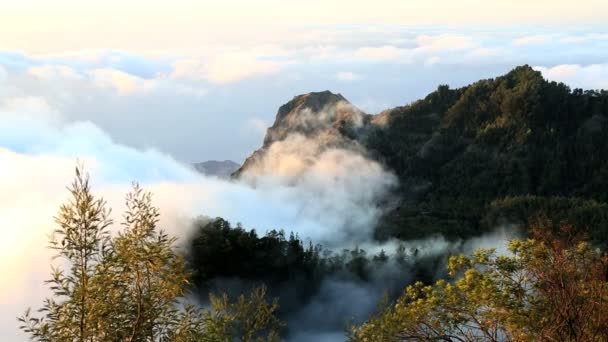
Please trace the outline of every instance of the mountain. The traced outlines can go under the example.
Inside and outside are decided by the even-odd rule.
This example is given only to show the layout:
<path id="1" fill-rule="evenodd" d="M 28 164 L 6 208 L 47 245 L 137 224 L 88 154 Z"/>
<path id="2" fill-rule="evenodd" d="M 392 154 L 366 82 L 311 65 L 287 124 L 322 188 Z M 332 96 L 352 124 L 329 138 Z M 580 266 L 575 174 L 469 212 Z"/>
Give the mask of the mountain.
<path id="1" fill-rule="evenodd" d="M 443 84 L 423 99 L 373 115 L 364 114 L 353 106 L 342 96 L 328 91 L 297 96 L 279 109 L 275 123 L 269 128 L 262 147 L 249 158 L 235 176 L 252 166 L 269 145 L 291 133 L 314 134 L 327 133 L 334 137 L 328 141 L 352 140 L 365 147 L 370 155 L 390 169 L 399 177 L 400 185 L 395 194 L 400 199 L 399 205 L 389 211 L 375 229 L 378 240 L 394 237 L 405 239 L 419 238 L 439 233 L 449 238 L 463 238 L 480 234 L 501 226 L 521 225 L 532 215 L 542 211 L 557 220 L 567 220 L 582 228 L 588 226 L 601 227 L 588 233 L 597 241 L 605 242 L 608 232 L 608 91 L 572 89 L 563 84 L 545 80 L 539 72 L 526 65 L 518 67 L 503 76 L 479 81 L 455 90 Z M 327 115 L 326 125 L 316 126 L 307 124 L 307 118 Z M 329 109 L 342 106 L 349 109 Z"/>
<path id="2" fill-rule="evenodd" d="M 371 117 L 352 105 L 340 94 L 334 94 L 327 90 L 320 92 L 313 92 L 295 97 L 290 101 L 279 108 L 275 121 L 272 126 L 268 128 L 261 148 L 257 150 L 249 157 L 245 161 L 242 167 L 232 175 L 237 178 L 246 170 L 252 170 L 269 147 L 275 142 L 283 140 L 289 135 L 296 133 L 309 137 L 313 137 L 327 145 L 346 146 L 353 142 L 359 134 L 360 130 Z"/>
<path id="3" fill-rule="evenodd" d="M 205 175 L 211 176 L 215 176 L 221 178 L 229 178 L 231 174 L 235 172 L 240 166 L 240 164 L 229 160 L 220 161 L 212 160 L 206 161 L 193 164 L 194 168 L 199 172 Z"/>

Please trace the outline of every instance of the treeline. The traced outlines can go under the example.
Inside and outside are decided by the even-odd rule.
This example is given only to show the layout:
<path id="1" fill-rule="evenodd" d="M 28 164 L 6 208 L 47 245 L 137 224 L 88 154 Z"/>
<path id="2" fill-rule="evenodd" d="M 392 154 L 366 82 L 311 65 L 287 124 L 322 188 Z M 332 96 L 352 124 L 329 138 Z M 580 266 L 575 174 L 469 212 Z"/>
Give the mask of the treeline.
<path id="1" fill-rule="evenodd" d="M 372 269 L 390 261 L 389 254 L 383 250 L 371 256 L 364 250 L 356 246 L 352 249 L 343 249 L 336 253 L 310 241 L 306 243 L 296 234 L 290 233 L 288 238 L 284 231 L 271 230 L 261 237 L 254 229 L 246 230 L 239 223 L 234 227 L 227 221 L 221 218 L 210 220 L 199 220 L 189 253 L 195 281 L 202 285 L 212 279 L 220 277 L 234 277 L 265 280 L 272 283 L 278 283 L 298 277 L 305 277 L 308 281 L 331 275 L 354 277 L 363 281 L 368 280 Z M 391 255 L 394 262 L 403 263 L 416 254 L 415 250 L 406 249 L 404 245 L 399 245 Z"/>
<path id="2" fill-rule="evenodd" d="M 413 275 L 420 279 L 431 281 L 436 274 L 435 266 L 441 263 L 441 256 L 419 256 L 416 248 L 406 248 L 403 244 L 397 245 L 394 251 L 381 251 L 375 254 L 371 254 L 358 247 L 333 251 L 303 240 L 291 232 L 288 237 L 284 231 L 272 230 L 261 236 L 254 229 L 246 230 L 240 225 L 233 226 L 227 221 L 221 218 L 214 219 L 199 219 L 196 224 L 196 229 L 191 241 L 187 260 L 193 275 L 193 289 L 203 300 L 209 294 L 223 289 L 227 281 L 234 280 L 240 283 L 237 292 L 263 284 L 271 295 L 281 298 L 280 316 L 296 311 L 318 292 L 324 280 L 331 279 L 363 283 L 375 280 L 378 271 L 389 267 L 394 269 L 396 274 L 401 273 L 403 280 Z"/>

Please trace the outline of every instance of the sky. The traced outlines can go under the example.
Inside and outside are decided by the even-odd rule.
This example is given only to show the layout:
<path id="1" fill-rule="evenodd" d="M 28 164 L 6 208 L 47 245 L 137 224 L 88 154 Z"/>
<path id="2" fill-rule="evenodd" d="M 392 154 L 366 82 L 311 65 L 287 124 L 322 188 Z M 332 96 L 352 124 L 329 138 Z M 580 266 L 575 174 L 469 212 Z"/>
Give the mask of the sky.
<path id="1" fill-rule="evenodd" d="M 420 98 L 442 84 L 458 87 L 482 78 L 495 77 L 518 65 L 529 64 L 542 71 L 547 78 L 565 82 L 573 87 L 608 88 L 608 3 L 604 1 L 522 1 L 432 0 L 423 2 L 406 0 L 366 1 L 273 1 L 119 1 L 87 2 L 67 0 L 45 1 L 0 1 L 0 107 L 31 113 L 52 113 L 57 125 L 88 121 L 98 126 L 117 142 L 135 148 L 157 150 L 183 162 L 194 162 L 212 159 L 242 161 L 261 144 L 266 127 L 272 124 L 278 107 L 298 94 L 329 89 L 340 93 L 365 112 L 373 113 Z"/>

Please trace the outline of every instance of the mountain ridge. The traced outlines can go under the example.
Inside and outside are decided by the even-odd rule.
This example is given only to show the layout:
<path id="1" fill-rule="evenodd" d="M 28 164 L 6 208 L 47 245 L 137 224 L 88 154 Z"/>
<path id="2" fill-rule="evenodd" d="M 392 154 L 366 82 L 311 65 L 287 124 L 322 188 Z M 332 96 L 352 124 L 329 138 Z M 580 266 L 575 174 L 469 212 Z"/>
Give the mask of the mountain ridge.
<path id="1" fill-rule="evenodd" d="M 349 108 L 348 113 L 359 113 L 357 125 L 349 125 L 352 121 L 340 121 L 338 115 L 329 115 L 328 125 L 320 127 L 364 146 L 371 157 L 380 162 L 399 177 L 400 186 L 396 193 L 400 199 L 400 204 L 384 216 L 376 229 L 376 239 L 394 238 L 409 239 L 441 234 L 449 238 L 462 238 L 481 234 L 498 226 L 503 222 L 522 224 L 533 214 L 543 211 L 582 226 L 599 221 L 608 223 L 608 212 L 605 205 L 608 199 L 608 91 L 571 89 L 564 84 L 545 80 L 541 73 L 524 64 L 497 78 L 484 79 L 456 89 L 441 85 L 423 99 L 373 115 L 363 113 L 342 96 L 328 91 L 297 96 L 279 109 L 275 122 L 269 130 L 262 147 L 249 158 L 234 176 L 248 169 L 268 146 L 292 133 L 315 134 L 316 130 L 308 131 L 295 123 L 298 117 L 328 112 L 327 108 L 342 103 Z M 597 238 L 608 231 L 590 233 Z"/>

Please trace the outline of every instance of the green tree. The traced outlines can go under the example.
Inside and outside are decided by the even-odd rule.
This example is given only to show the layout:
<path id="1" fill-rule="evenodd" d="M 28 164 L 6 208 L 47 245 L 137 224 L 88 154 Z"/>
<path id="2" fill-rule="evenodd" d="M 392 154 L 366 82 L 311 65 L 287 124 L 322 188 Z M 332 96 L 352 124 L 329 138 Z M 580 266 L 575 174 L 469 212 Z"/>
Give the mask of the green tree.
<path id="1" fill-rule="evenodd" d="M 107 230 L 113 222 L 109 219 L 110 211 L 102 199 L 96 199 L 91 192 L 88 177 L 77 167 L 75 180 L 69 188 L 71 199 L 61 207 L 56 219 L 58 225 L 50 244 L 67 269 L 53 268 L 49 283 L 52 296 L 45 300 L 39 312 L 42 317 L 34 317 L 29 309 L 19 319 L 22 328 L 33 340 L 54 342 L 139 341 L 256 341 L 277 339 L 279 322 L 273 317 L 278 305 L 266 303 L 264 290 L 255 290 L 249 298 L 241 297 L 236 303 L 212 298 L 213 311 L 203 311 L 191 305 L 182 305 L 189 276 L 183 257 L 175 252 L 175 239 L 157 229 L 159 210 L 152 205 L 151 194 L 142 190 L 137 183 L 127 197 L 122 230 L 111 236 Z"/>
<path id="2" fill-rule="evenodd" d="M 108 255 L 110 247 L 110 239 L 107 229 L 112 223 L 106 204 L 102 199 L 97 199 L 91 194 L 88 176 L 82 174 L 79 168 L 76 168 L 76 177 L 69 189 L 72 198 L 65 204 L 61 206 L 55 221 L 59 227 L 54 232 L 49 246 L 57 252 L 56 257 L 63 259 L 68 267 L 68 272 L 58 267 L 52 267 L 51 279 L 47 281 L 54 296 L 45 300 L 40 312 L 45 314 L 40 318 L 31 317 L 29 308 L 19 320 L 24 324 L 20 327 L 33 338 L 42 341 L 90 341 L 94 339 L 95 322 L 97 313 L 96 300 L 99 290 L 92 281 L 96 273 L 96 266 Z"/>
<path id="3" fill-rule="evenodd" d="M 177 299 L 183 296 L 188 277 L 182 257 L 174 252 L 175 238 L 171 238 L 161 230 L 157 229 L 159 210 L 152 205 L 151 194 L 143 191 L 139 185 L 135 184 L 132 192 L 127 195 L 123 229 L 112 240 L 111 248 L 97 268 L 97 275 L 94 279 L 96 287 L 102 290 L 96 298 L 98 317 L 95 331 L 105 339 L 125 341 L 149 341 L 158 336 L 163 336 L 172 329 L 172 325 L 175 319 Z"/>
<path id="4" fill-rule="evenodd" d="M 278 308 L 278 304 L 276 300 L 269 305 L 266 301 L 266 289 L 263 287 L 253 289 L 249 296 L 240 295 L 235 302 L 231 302 L 226 294 L 219 296 L 210 295 L 212 310 L 205 314 L 208 336 L 206 341 L 228 342 L 232 341 L 253 342 L 269 341 L 270 342 L 279 341 L 279 330 L 282 325 L 279 320 L 275 317 L 275 313 Z"/>
<path id="5" fill-rule="evenodd" d="M 579 237 L 572 235 L 572 226 L 562 225 L 560 238 L 548 232 L 547 221 L 536 222 L 536 232 L 533 239 L 511 241 L 508 246 L 511 255 L 496 255 L 495 250 L 479 249 L 471 256 L 456 256 L 449 258 L 449 275 L 458 276 L 453 282 L 440 280 L 433 285 L 425 285 L 419 282 L 407 287 L 395 304 L 386 308 L 377 316 L 352 330 L 352 341 L 541 341 L 608 341 L 608 259 Z"/>

